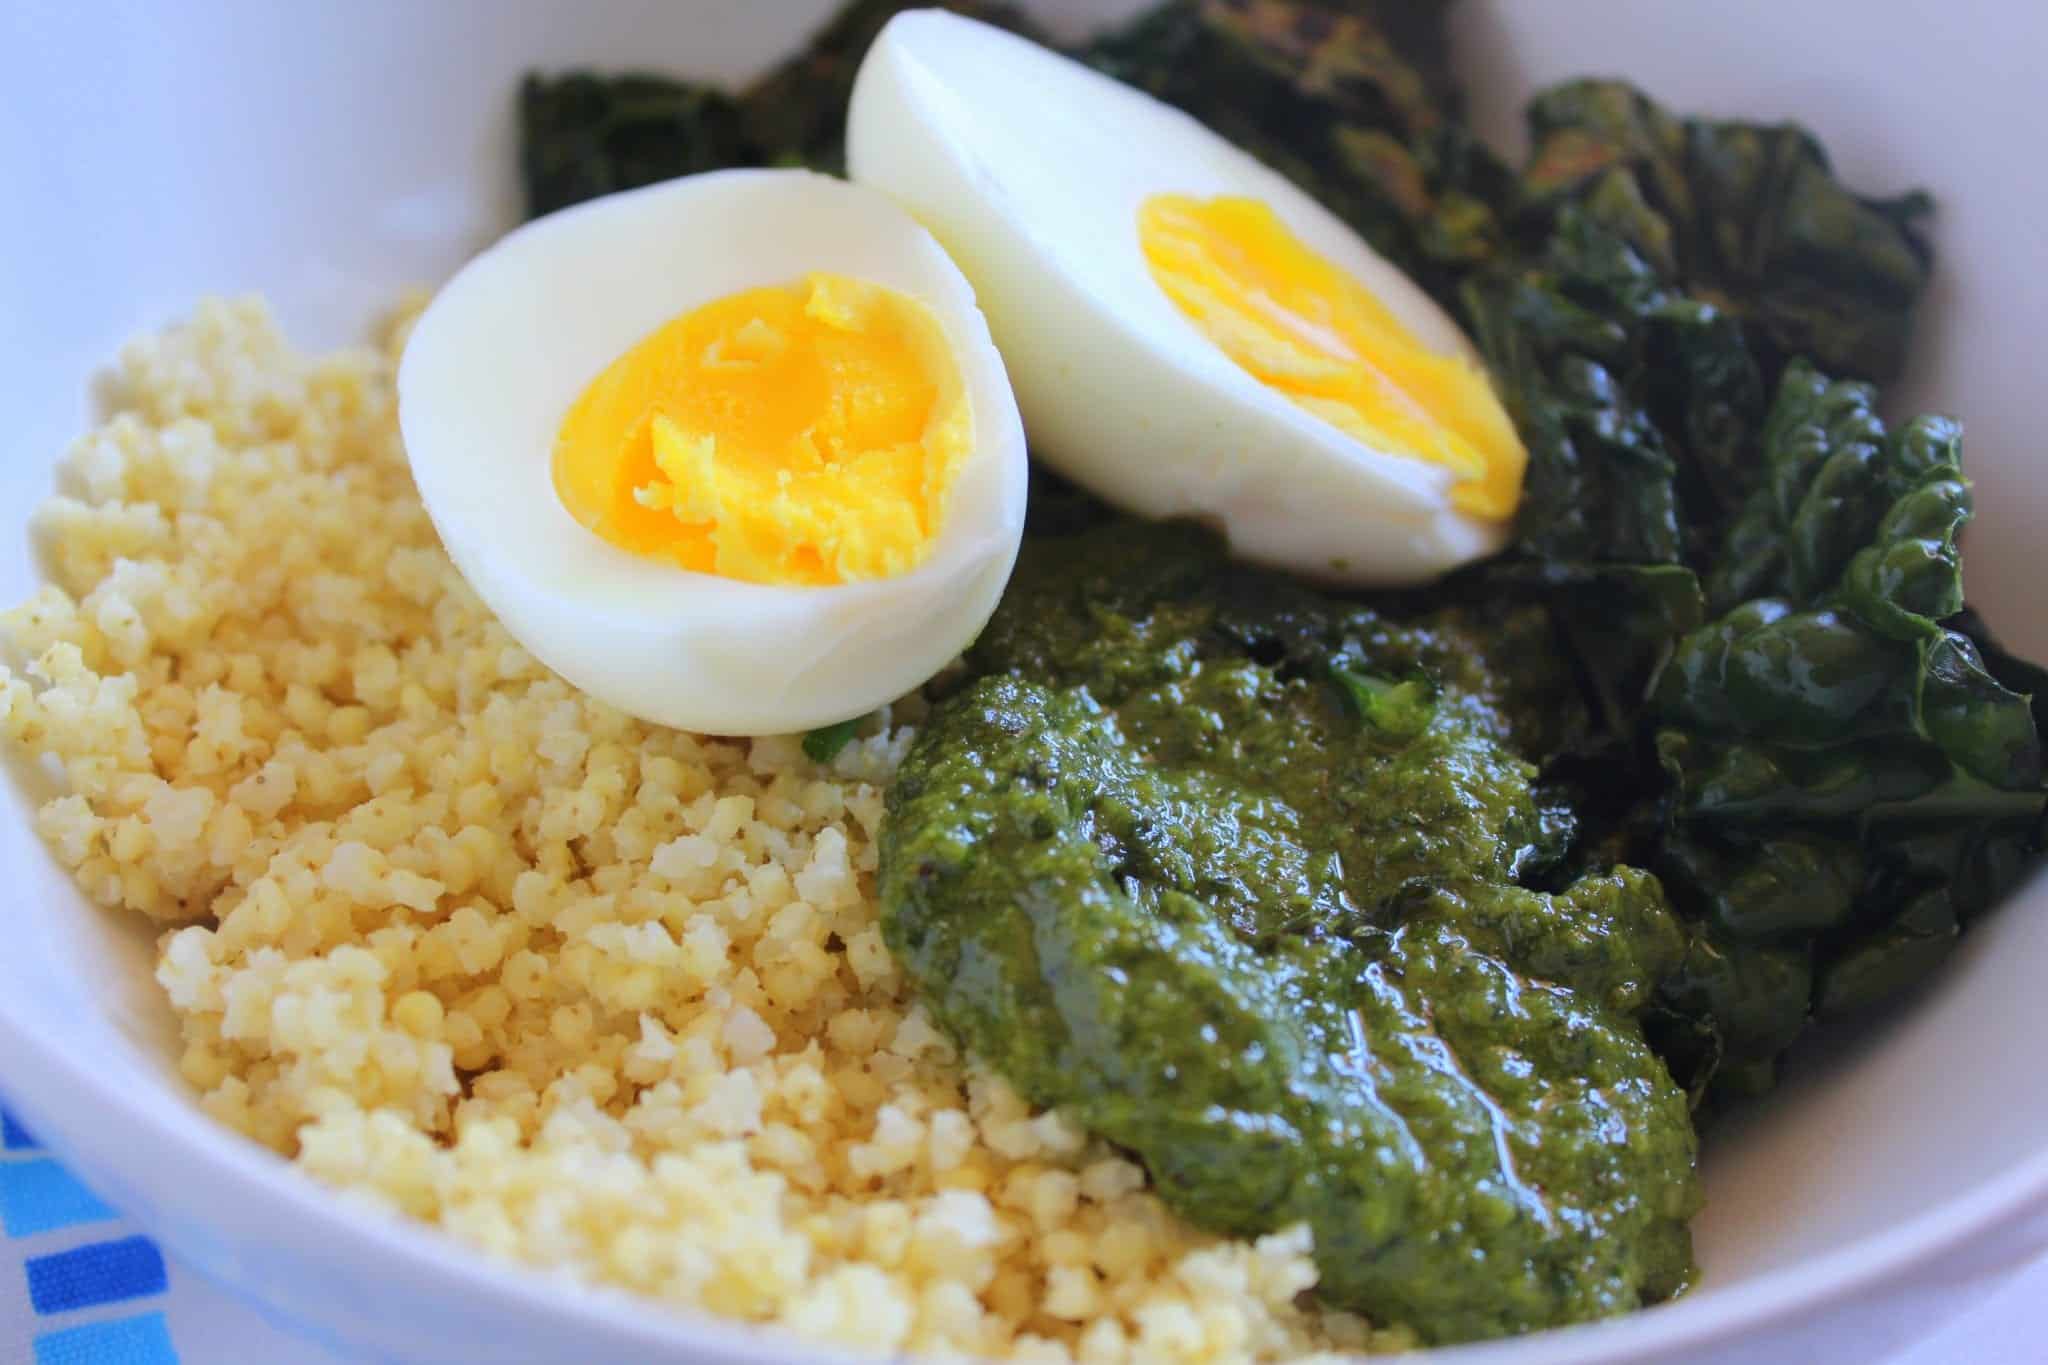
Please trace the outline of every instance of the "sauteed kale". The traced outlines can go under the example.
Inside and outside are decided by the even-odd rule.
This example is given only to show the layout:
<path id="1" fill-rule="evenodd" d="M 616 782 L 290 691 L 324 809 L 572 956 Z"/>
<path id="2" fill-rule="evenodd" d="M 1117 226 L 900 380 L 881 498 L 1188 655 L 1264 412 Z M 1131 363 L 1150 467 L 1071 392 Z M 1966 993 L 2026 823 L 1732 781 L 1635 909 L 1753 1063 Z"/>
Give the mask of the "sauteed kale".
<path id="1" fill-rule="evenodd" d="M 1448 1341 L 1603 1315 L 1680 1291 L 1690 1272 L 1693 1131 L 1729 1100 L 1769 1089 L 1783 1053 L 1816 1019 L 1869 1007 L 1923 976 L 2028 867 L 2042 840 L 2041 670 L 2001 650 L 1965 602 L 1957 537 L 1972 511 L 1955 423 L 1881 420 L 1876 389 L 1901 368 L 1929 270 L 1924 195 L 1868 200 L 1836 181 L 1821 146 L 1799 127 L 1679 118 L 1617 81 L 1569 82 L 1531 103 L 1529 161 L 1511 169 L 1470 134 L 1449 69 L 1443 5 L 1425 0 L 1179 0 L 1075 54 L 1193 113 L 1314 192 L 1456 313 L 1480 346 L 1531 455 L 1524 498 L 1509 551 L 1428 589 L 1339 600 L 1228 564 L 1199 531 L 1138 526 L 1036 470 L 1030 540 L 997 619 L 932 713 L 891 793 L 879 887 L 891 943 L 940 1021 L 1039 1104 L 1060 1104 L 1143 1158 L 1160 1193 L 1191 1219 L 1238 1234 L 1311 1221 L 1327 1298 Z M 522 163 L 532 212 L 671 175 L 733 164 L 839 165 L 844 100 L 864 45 L 899 4 L 859 0 L 798 57 L 737 96 L 653 77 L 531 77 L 521 95 Z M 1023 30 L 1008 5 L 948 5 Z"/>
<path id="2" fill-rule="evenodd" d="M 894 13 L 917 6 L 888 0 L 855 0 L 838 11 L 804 50 L 767 72 L 740 93 L 651 74 L 605 76 L 581 71 L 552 76 L 529 74 L 518 93 L 519 163 L 528 214 L 534 217 L 598 196 L 685 175 L 724 168 L 787 165 L 842 172 L 845 110 L 859 62 L 876 34 Z M 956 0 L 942 8 L 1038 37 L 1015 6 L 995 0 Z"/>

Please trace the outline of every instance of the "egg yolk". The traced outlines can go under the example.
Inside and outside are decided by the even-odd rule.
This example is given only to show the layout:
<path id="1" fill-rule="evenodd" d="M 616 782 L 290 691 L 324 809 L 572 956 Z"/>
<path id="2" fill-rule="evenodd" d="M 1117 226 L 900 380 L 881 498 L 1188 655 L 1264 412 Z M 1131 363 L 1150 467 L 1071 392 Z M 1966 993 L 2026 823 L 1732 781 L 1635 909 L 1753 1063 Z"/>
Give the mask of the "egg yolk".
<path id="1" fill-rule="evenodd" d="M 693 570 L 764 585 L 829 585 L 890 576 L 914 568 L 930 554 L 956 477 L 972 446 L 971 413 L 952 350 L 931 311 L 918 300 L 880 285 L 818 273 L 794 284 L 751 289 L 704 304 L 658 328 L 605 368 L 571 407 L 557 434 L 552 470 L 557 494 L 575 519 L 614 546 Z"/>
<path id="2" fill-rule="evenodd" d="M 1183 313 L 1230 358 L 1261 382 L 1373 449 L 1442 466 L 1453 472 L 1452 504 L 1477 518 L 1506 521 L 1516 510 L 1527 455 L 1483 371 L 1461 355 L 1433 353 L 1366 287 L 1301 242 L 1268 206 L 1255 199 L 1157 194 L 1146 199 L 1139 209 L 1139 243 L 1154 280 Z"/>

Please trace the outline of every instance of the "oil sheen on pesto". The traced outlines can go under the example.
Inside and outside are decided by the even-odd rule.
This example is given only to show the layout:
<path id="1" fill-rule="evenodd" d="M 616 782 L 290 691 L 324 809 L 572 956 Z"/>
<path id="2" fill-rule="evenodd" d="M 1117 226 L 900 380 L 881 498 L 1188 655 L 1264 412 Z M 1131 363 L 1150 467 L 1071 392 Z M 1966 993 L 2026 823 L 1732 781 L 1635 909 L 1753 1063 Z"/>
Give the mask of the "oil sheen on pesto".
<path id="1" fill-rule="evenodd" d="M 886 936 L 937 1020 L 1038 1104 L 1059 1107 L 1143 1161 L 1161 1197 L 1196 1224 L 1242 1236 L 1309 1222 L 1325 1301 L 1450 1342 L 1612 1315 L 1682 1290 L 1693 1270 L 1687 1221 L 1700 1203 L 1687 1101 L 1643 1039 L 1637 1016 L 1686 943 L 1654 877 L 1626 866 L 1565 882 L 1551 866 L 1560 832 L 1532 791 L 1535 708 L 1511 712 L 1488 658 L 1516 635 L 1511 621 L 1474 630 L 1450 612 L 1405 625 L 1226 561 L 1204 532 L 1119 522 L 1083 535 L 1031 541 L 999 612 L 969 658 L 970 680 L 936 707 L 891 788 L 879 870 Z"/>

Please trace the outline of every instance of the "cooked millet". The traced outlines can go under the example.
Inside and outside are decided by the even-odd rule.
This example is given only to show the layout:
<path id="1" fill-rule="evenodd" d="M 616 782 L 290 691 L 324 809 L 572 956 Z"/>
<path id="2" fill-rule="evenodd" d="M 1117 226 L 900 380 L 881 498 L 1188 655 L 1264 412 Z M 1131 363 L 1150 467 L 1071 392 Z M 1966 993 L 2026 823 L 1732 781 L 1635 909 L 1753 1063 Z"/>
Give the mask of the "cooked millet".
<path id="1" fill-rule="evenodd" d="M 963 1063 L 915 1007 L 880 935 L 871 887 L 882 792 L 917 719 L 908 702 L 822 770 L 789 738 L 720 741 L 644 725 L 577 692 L 538 664 L 483 609 L 443 554 L 412 487 L 394 422 L 393 371 L 404 323 L 378 348 L 307 359 L 285 345 L 259 301 L 203 304 L 190 322 L 123 351 L 113 417 L 74 447 L 34 525 L 51 585 L 0 621 L 20 670 L 0 669 L 0 733 L 63 771 L 69 792 L 41 807 L 39 829 L 91 898 L 162 922 L 158 975 L 183 1029 L 180 1069 L 207 1110 L 325 1182 L 431 1223 L 487 1252 L 853 1347 L 1091 1362 L 1267 1359 L 1406 1342 L 1302 1302 L 1315 1277 L 1305 1230 L 1236 1243 L 1191 1230 L 1147 1192 L 1141 1169 Z"/>

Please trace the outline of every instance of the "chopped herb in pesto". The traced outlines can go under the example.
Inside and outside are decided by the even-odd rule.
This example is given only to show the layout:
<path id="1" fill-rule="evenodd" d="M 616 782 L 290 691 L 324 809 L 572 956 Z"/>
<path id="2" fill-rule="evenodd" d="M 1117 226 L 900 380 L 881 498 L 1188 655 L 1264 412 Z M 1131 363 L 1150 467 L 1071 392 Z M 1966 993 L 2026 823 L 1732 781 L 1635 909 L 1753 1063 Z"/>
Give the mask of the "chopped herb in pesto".
<path id="1" fill-rule="evenodd" d="M 1427 728 L 1434 706 L 1435 688 L 1427 678 L 1417 677 L 1397 682 L 1366 673 L 1360 673 L 1339 664 L 1332 664 L 1331 676 L 1343 689 L 1363 721 L 1391 737 L 1411 738 Z"/>
<path id="2" fill-rule="evenodd" d="M 822 765 L 831 763 L 854 737 L 859 724 L 859 718 L 853 718 L 815 729 L 805 734 L 802 744 L 805 754 L 815 763 Z"/>

